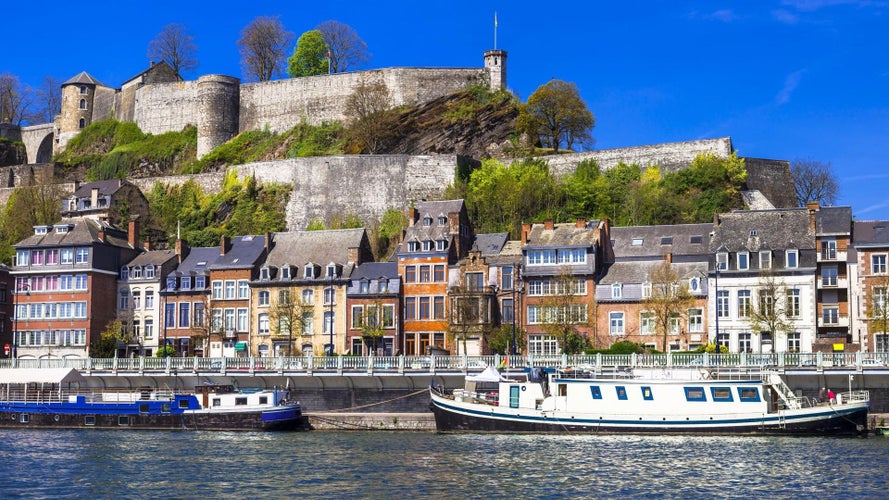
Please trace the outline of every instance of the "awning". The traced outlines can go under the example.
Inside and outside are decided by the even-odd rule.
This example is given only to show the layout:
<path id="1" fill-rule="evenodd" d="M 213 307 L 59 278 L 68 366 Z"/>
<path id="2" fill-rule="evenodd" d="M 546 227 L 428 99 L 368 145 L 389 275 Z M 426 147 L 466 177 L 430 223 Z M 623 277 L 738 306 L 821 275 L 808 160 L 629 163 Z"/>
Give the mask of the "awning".
<path id="1" fill-rule="evenodd" d="M 247 343 L 245 342 L 237 342 L 235 345 L 235 350 L 238 351 L 246 351 L 247 349 Z"/>

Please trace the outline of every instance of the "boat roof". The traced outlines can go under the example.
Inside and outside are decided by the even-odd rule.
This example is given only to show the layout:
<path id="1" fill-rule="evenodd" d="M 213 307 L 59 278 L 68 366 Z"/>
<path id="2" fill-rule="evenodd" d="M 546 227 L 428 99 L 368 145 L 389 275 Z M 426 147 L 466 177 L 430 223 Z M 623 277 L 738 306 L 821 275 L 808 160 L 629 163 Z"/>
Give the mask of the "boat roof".
<path id="1" fill-rule="evenodd" d="M 0 370 L 0 384 L 54 383 L 61 384 L 61 383 L 84 382 L 87 380 L 76 369 L 72 368 L 6 368 Z"/>

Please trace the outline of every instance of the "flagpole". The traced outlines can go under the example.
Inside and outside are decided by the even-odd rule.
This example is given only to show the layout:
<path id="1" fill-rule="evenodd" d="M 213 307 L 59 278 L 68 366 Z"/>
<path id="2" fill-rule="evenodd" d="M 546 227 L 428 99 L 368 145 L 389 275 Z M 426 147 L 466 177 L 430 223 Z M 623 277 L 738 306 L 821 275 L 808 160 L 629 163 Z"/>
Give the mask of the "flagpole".
<path id="1" fill-rule="evenodd" d="M 498 25 L 497 14 L 495 10 L 494 15 L 494 50 L 498 49 L 497 48 L 497 31 Z"/>

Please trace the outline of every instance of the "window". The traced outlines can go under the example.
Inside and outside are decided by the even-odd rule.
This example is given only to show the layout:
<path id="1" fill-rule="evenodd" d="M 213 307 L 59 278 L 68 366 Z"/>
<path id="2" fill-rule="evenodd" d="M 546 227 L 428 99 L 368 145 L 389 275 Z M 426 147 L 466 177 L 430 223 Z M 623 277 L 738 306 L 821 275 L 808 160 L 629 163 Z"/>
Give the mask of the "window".
<path id="1" fill-rule="evenodd" d="M 419 280 L 422 284 L 422 282 L 431 282 L 431 269 L 429 265 L 421 265 L 419 268 Z"/>
<path id="2" fill-rule="evenodd" d="M 261 313 L 258 317 L 258 330 L 260 335 L 269 335 L 270 329 L 269 317 L 268 313 Z"/>
<path id="3" fill-rule="evenodd" d="M 480 272 L 473 272 L 471 273 L 465 273 L 465 285 L 468 290 L 473 291 L 479 291 L 484 289 L 484 274 Z"/>
<path id="4" fill-rule="evenodd" d="M 430 319 L 430 297 L 420 297 L 419 302 L 419 312 L 418 319 L 424 320 L 426 319 Z"/>
<path id="5" fill-rule="evenodd" d="M 428 216 L 424 217 L 422 222 L 424 227 L 428 227 L 432 225 L 432 221 L 433 221 L 432 217 Z"/>
<path id="6" fill-rule="evenodd" d="M 447 217 L 443 216 L 439 216 L 438 219 L 438 225 L 441 226 L 445 226 L 448 224 L 448 220 Z"/>
<path id="7" fill-rule="evenodd" d="M 758 294 L 759 296 L 759 314 L 766 316 L 770 316 L 774 314 L 774 297 L 771 295 L 769 290 L 760 290 Z"/>
<path id="8" fill-rule="evenodd" d="M 123 266 L 120 271 L 120 279 L 124 281 L 128 280 L 129 276 L 129 271 L 128 267 L 124 266 Z"/>
<path id="9" fill-rule="evenodd" d="M 212 299 L 223 299 L 223 281 L 212 281 L 212 291 L 211 293 Z"/>
<path id="10" fill-rule="evenodd" d="M 175 276 L 168 276 L 166 280 L 166 288 L 169 290 L 176 290 L 177 284 L 176 282 L 177 280 Z"/>
<path id="11" fill-rule="evenodd" d="M 416 318 L 416 297 L 406 297 L 404 304 L 404 318 L 407 319 L 411 319 L 411 320 Z"/>
<path id="12" fill-rule="evenodd" d="M 335 318 L 335 313 L 331 311 L 324 311 L 324 317 L 323 334 L 329 334 L 333 331 Z"/>
<path id="13" fill-rule="evenodd" d="M 801 342 L 801 335 L 799 332 L 787 333 L 787 348 L 788 352 L 800 352 Z"/>
<path id="14" fill-rule="evenodd" d="M 144 335 L 146 339 L 152 339 L 154 336 L 154 322 L 153 318 L 145 318 L 144 331 Z"/>
<path id="15" fill-rule="evenodd" d="M 88 289 L 88 275 L 84 274 L 78 274 L 74 276 L 75 283 L 74 284 L 75 290 L 83 291 Z"/>
<path id="16" fill-rule="evenodd" d="M 692 402 L 706 402 L 705 393 L 703 387 L 684 387 L 685 395 L 687 401 Z"/>
<path id="17" fill-rule="evenodd" d="M 234 331 L 236 326 L 235 320 L 236 316 L 236 309 L 228 308 L 224 310 L 224 328 L 227 332 Z"/>
<path id="18" fill-rule="evenodd" d="M 649 401 L 653 400 L 653 396 L 652 394 L 651 387 L 649 386 L 643 386 L 641 387 L 642 395 L 644 400 Z"/>
<path id="19" fill-rule="evenodd" d="M 270 292 L 266 290 L 265 290 L 258 292 L 258 300 L 259 306 L 268 306 L 270 302 Z"/>
<path id="20" fill-rule="evenodd" d="M 314 328 L 314 317 L 312 311 L 305 311 L 302 315 L 302 335 L 312 335 Z M 308 352 L 312 352 L 310 348 Z"/>
<path id="21" fill-rule="evenodd" d="M 714 402 L 732 402 L 733 399 L 730 388 L 726 387 L 711 387 L 711 397 Z"/>
<path id="22" fill-rule="evenodd" d="M 528 354 L 534 356 L 550 356 L 559 354 L 559 350 L 558 343 L 555 337 L 548 335 L 528 335 Z"/>
<path id="23" fill-rule="evenodd" d="M 737 255 L 737 270 L 747 270 L 749 267 L 749 253 L 745 252 L 739 252 Z"/>
<path id="24" fill-rule="evenodd" d="M 800 317 L 801 301 L 801 291 L 798 289 L 786 289 L 787 303 L 787 316 L 792 317 Z"/>
<path id="25" fill-rule="evenodd" d="M 137 265 L 132 268 L 131 277 L 134 279 L 141 279 L 142 277 L 142 267 Z"/>
<path id="26" fill-rule="evenodd" d="M 837 243 L 835 239 L 831 238 L 824 238 L 821 243 L 821 254 L 822 260 L 836 260 L 837 256 Z"/>
<path id="27" fill-rule="evenodd" d="M 25 266 L 29 264 L 30 260 L 29 256 L 30 252 L 26 250 L 16 250 L 16 265 L 21 266 Z"/>
<path id="28" fill-rule="evenodd" d="M 79 109 L 84 110 L 88 109 L 87 108 L 86 100 L 84 99 L 80 99 L 79 102 Z"/>
<path id="29" fill-rule="evenodd" d="M 642 284 L 642 297 L 645 298 L 650 298 L 652 294 L 652 285 L 650 282 L 646 282 Z"/>
<path id="30" fill-rule="evenodd" d="M 751 290 L 738 290 L 738 316 L 742 318 L 750 317 L 751 311 Z"/>
<path id="31" fill-rule="evenodd" d="M 439 251 L 445 251 L 447 247 L 447 243 L 446 240 L 437 240 L 436 243 L 436 250 Z"/>
<path id="32" fill-rule="evenodd" d="M 383 328 L 390 329 L 395 327 L 394 319 L 394 304 L 384 304 L 382 307 L 382 314 L 381 323 Z"/>
<path id="33" fill-rule="evenodd" d="M 89 248 L 77 248 L 75 252 L 75 264 L 87 264 L 89 257 Z"/>
<path id="34" fill-rule="evenodd" d="M 302 290 L 302 299 L 303 305 L 314 305 L 314 291 L 310 289 Z"/>
<path id="35" fill-rule="evenodd" d="M 836 287 L 838 280 L 838 270 L 837 266 L 831 265 L 826 265 L 822 267 L 821 277 L 822 287 Z"/>
<path id="36" fill-rule="evenodd" d="M 179 303 L 179 328 L 188 328 L 190 325 L 190 303 L 186 302 Z"/>
<path id="37" fill-rule="evenodd" d="M 121 290 L 120 292 L 118 305 L 118 309 L 125 311 L 129 309 L 129 290 Z"/>
<path id="38" fill-rule="evenodd" d="M 729 316 L 729 291 L 725 290 L 719 290 L 717 293 L 717 300 L 716 305 L 717 313 L 717 317 L 725 318 Z"/>
<path id="39" fill-rule="evenodd" d="M 60 260 L 61 264 L 69 264 L 73 263 L 74 257 L 74 250 L 70 248 L 62 248 L 60 254 Z"/>
<path id="40" fill-rule="evenodd" d="M 627 400 L 627 394 L 625 386 L 617 386 L 615 387 L 617 399 L 620 400 Z"/>
<path id="41" fill-rule="evenodd" d="M 155 294 L 153 290 L 146 290 L 145 295 L 145 309 L 149 309 L 149 310 L 154 308 L 155 300 Z"/>
<path id="42" fill-rule="evenodd" d="M 513 280 L 513 267 L 505 266 L 500 268 L 501 288 L 503 290 L 512 290 L 514 281 Z"/>
<path id="43" fill-rule="evenodd" d="M 335 304 L 335 294 L 336 290 L 333 288 L 325 288 L 323 294 L 324 294 L 323 299 L 323 305 L 330 305 Z"/>
<path id="44" fill-rule="evenodd" d="M 617 299 L 621 298 L 622 294 L 622 285 L 619 283 L 615 283 L 611 285 L 612 291 L 612 298 Z"/>
<path id="45" fill-rule="evenodd" d="M 363 306 L 352 306 L 351 323 L 351 328 L 356 329 L 361 328 L 364 324 L 363 318 L 364 310 Z"/>
<path id="46" fill-rule="evenodd" d="M 156 269 L 154 265 L 147 265 L 145 269 L 145 278 L 148 279 L 154 279 L 156 275 Z"/>
<path id="47" fill-rule="evenodd" d="M 748 388 L 744 387 L 737 388 L 739 396 L 739 400 L 742 402 L 759 402 L 760 400 L 758 388 L 752 387 Z"/>
<path id="48" fill-rule="evenodd" d="M 625 333 L 624 324 L 624 312 L 612 312 L 609 314 L 610 322 L 610 335 L 622 335 Z"/>
<path id="49" fill-rule="evenodd" d="M 308 265 L 304 266 L 304 272 L 303 277 L 306 279 L 310 279 L 314 277 L 314 273 L 313 266 L 311 265 Z"/>
<path id="50" fill-rule="evenodd" d="M 650 335 L 655 333 L 655 315 L 651 312 L 640 312 L 640 334 L 645 335 Z"/>
<path id="51" fill-rule="evenodd" d="M 277 300 L 278 304 L 285 306 L 290 304 L 291 300 L 290 290 L 279 290 Z"/>
<path id="52" fill-rule="evenodd" d="M 889 316 L 887 308 L 889 305 L 887 302 L 887 291 L 889 288 L 885 287 L 873 287 L 872 296 L 872 305 L 871 310 L 868 316 L 875 319 L 884 318 Z"/>
<path id="53" fill-rule="evenodd" d="M 716 254 L 716 270 L 728 270 L 728 253 L 724 252 L 720 252 Z"/>
<path id="54" fill-rule="evenodd" d="M 798 268 L 798 250 L 787 250 L 785 256 L 786 254 L 786 268 Z"/>
<path id="55" fill-rule="evenodd" d="M 245 308 L 237 308 L 237 330 L 240 332 L 247 332 L 249 323 L 248 310 Z"/>
<path id="56" fill-rule="evenodd" d="M 642 238 L 633 238 L 631 241 L 631 245 L 634 246 L 642 246 L 644 242 L 644 239 Z"/>
<path id="57" fill-rule="evenodd" d="M 238 283 L 238 299 L 249 299 L 249 288 L 248 281 L 244 280 L 240 280 Z"/>
<path id="58" fill-rule="evenodd" d="M 31 250 L 31 265 L 44 265 L 44 252 L 41 250 Z"/>
<path id="59" fill-rule="evenodd" d="M 326 277 L 329 278 L 335 278 L 337 275 L 336 270 L 336 266 L 332 264 L 326 267 Z"/>
<path id="60" fill-rule="evenodd" d="M 79 129 L 81 129 L 85 128 L 86 124 L 86 122 L 84 118 L 80 118 L 78 124 Z"/>
<path id="61" fill-rule="evenodd" d="M 165 305 L 164 324 L 165 328 L 175 328 L 175 317 L 176 303 L 166 303 Z"/>
<path id="62" fill-rule="evenodd" d="M 528 261 L 528 265 L 550 265 L 556 263 L 556 252 L 553 248 L 552 250 L 534 250 L 528 251 L 527 257 Z"/>
<path id="63" fill-rule="evenodd" d="M 291 278 L 291 270 L 290 266 L 286 265 L 281 267 L 281 279 L 284 280 L 290 280 Z"/>
<path id="64" fill-rule="evenodd" d="M 431 240 L 423 240 L 422 245 L 423 251 L 427 251 L 427 252 L 432 250 L 433 245 Z"/>
<path id="65" fill-rule="evenodd" d="M 680 322 L 681 320 L 680 316 L 674 314 L 669 318 L 669 322 L 670 334 L 680 334 Z"/>
<path id="66" fill-rule="evenodd" d="M 694 333 L 699 332 L 703 332 L 703 309 L 697 308 L 693 308 L 688 310 L 688 331 Z"/>
<path id="67" fill-rule="evenodd" d="M 194 278 L 195 282 L 195 289 L 198 290 L 202 290 L 206 288 L 206 279 L 208 279 L 204 276 L 197 276 Z"/>
<path id="68" fill-rule="evenodd" d="M 444 296 L 437 296 L 433 298 L 433 315 L 434 319 L 445 319 L 445 300 Z"/>
<path id="69" fill-rule="evenodd" d="M 823 306 L 822 313 L 823 323 L 829 325 L 834 325 L 839 323 L 839 313 L 838 306 Z"/>
<path id="70" fill-rule="evenodd" d="M 752 352 L 752 337 L 750 333 L 739 333 L 739 352 Z"/>
<path id="71" fill-rule="evenodd" d="M 80 85 L 79 88 L 80 94 L 87 94 L 87 87 L 84 85 Z"/>
<path id="72" fill-rule="evenodd" d="M 236 299 L 236 282 L 233 280 L 225 280 L 224 283 L 224 299 Z"/>
<path id="73" fill-rule="evenodd" d="M 871 260 L 872 274 L 887 274 L 887 254 L 876 254 L 871 256 Z"/>
<path id="74" fill-rule="evenodd" d="M 405 266 L 405 283 L 411 283 L 416 282 L 416 266 Z"/>
<path id="75" fill-rule="evenodd" d="M 197 302 L 193 304 L 193 314 L 192 323 L 194 327 L 204 327 L 204 322 L 205 306 L 202 302 Z"/>
<path id="76" fill-rule="evenodd" d="M 415 241 L 409 241 L 408 244 L 408 252 L 418 252 L 420 247 L 419 246 L 419 242 Z"/>
<path id="77" fill-rule="evenodd" d="M 771 269 L 771 251 L 765 250 L 759 252 L 760 266 L 761 269 Z"/>
<path id="78" fill-rule="evenodd" d="M 433 280 L 436 282 L 445 282 L 445 265 L 433 265 Z"/>

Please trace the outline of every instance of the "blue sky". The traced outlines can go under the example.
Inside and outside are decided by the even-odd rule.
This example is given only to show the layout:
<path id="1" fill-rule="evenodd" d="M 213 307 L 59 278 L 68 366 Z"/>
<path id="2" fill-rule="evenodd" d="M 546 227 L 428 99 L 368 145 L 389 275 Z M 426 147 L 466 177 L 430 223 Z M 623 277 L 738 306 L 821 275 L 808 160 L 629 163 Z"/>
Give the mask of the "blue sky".
<path id="1" fill-rule="evenodd" d="M 792 160 L 798 158 L 831 163 L 841 185 L 839 205 L 851 205 L 856 219 L 889 219 L 889 171 L 886 167 L 889 110 L 889 0 L 779 0 L 744 2 L 630 2 L 567 0 L 556 2 L 454 0 L 446 2 L 341 1 L 307 2 L 271 0 L 199 2 L 158 0 L 145 2 L 95 0 L 87 3 L 55 2 L 10 2 L 4 6 L 5 47 L 0 58 L 0 71 L 17 75 L 23 83 L 36 87 L 47 74 L 64 80 L 84 70 L 112 88 L 148 67 L 147 44 L 167 23 L 183 23 L 195 38 L 199 68 L 184 75 L 188 80 L 210 72 L 242 77 L 236 43 L 244 26 L 259 15 L 277 16 L 297 36 L 329 18 L 352 26 L 367 44 L 372 56 L 367 68 L 398 66 L 481 67 L 482 52 L 494 46 L 494 12 L 498 16 L 497 47 L 508 51 L 508 87 L 524 101 L 539 86 L 554 78 L 576 83 L 596 119 L 595 148 L 600 149 L 729 136 L 740 156 Z"/>

